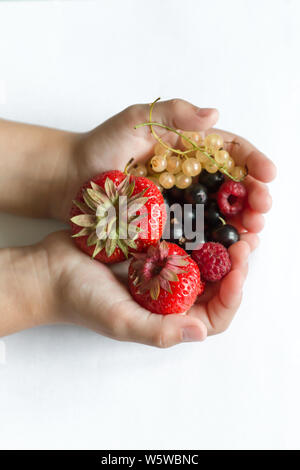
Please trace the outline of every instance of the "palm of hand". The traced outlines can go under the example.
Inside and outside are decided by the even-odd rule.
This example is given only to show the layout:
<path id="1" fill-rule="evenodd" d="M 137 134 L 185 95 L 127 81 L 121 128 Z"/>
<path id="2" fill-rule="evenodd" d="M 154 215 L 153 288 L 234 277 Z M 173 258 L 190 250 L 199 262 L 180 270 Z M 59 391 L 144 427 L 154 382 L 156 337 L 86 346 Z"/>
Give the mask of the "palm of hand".
<path id="1" fill-rule="evenodd" d="M 202 340 L 209 334 L 215 334 L 226 329 L 239 305 L 242 297 L 242 286 L 247 273 L 247 262 L 250 251 L 257 246 L 258 240 L 256 233 L 263 227 L 263 218 L 261 214 L 269 209 L 271 202 L 266 186 L 261 182 L 273 179 L 275 172 L 273 164 L 250 144 L 242 139 L 219 130 L 226 140 L 238 142 L 239 146 L 232 145 L 229 150 L 238 164 L 247 164 L 249 172 L 246 182 L 248 193 L 248 206 L 233 222 L 242 234 L 239 242 L 230 247 L 232 266 L 230 273 L 220 282 L 207 286 L 205 293 L 185 316 L 173 315 L 164 316 L 152 314 L 141 307 L 133 300 L 125 285 L 127 277 L 127 263 L 111 268 L 91 260 L 74 246 L 69 236 L 63 233 L 54 234 L 50 240 L 51 250 L 56 252 L 55 258 L 60 260 L 60 279 L 63 279 L 65 303 L 68 307 L 70 320 L 117 339 L 134 341 L 161 346 L 169 346 L 185 340 Z M 145 160 L 152 152 L 155 141 L 148 128 L 134 130 L 134 125 L 147 119 L 148 107 L 143 105 L 137 105 L 129 108 L 106 122 L 84 137 L 85 158 L 80 158 L 79 178 L 71 189 L 72 197 L 81 184 L 95 174 L 112 169 L 123 169 L 131 156 L 137 161 Z M 170 102 L 160 103 L 156 109 L 157 116 L 152 120 L 162 122 L 172 127 L 189 130 L 208 130 L 215 122 L 217 116 L 213 109 L 201 117 L 201 113 L 195 113 L 195 106 L 180 100 L 174 100 Z M 57 249 L 61 253 L 57 257 Z M 175 138 L 168 136 L 168 140 Z"/>

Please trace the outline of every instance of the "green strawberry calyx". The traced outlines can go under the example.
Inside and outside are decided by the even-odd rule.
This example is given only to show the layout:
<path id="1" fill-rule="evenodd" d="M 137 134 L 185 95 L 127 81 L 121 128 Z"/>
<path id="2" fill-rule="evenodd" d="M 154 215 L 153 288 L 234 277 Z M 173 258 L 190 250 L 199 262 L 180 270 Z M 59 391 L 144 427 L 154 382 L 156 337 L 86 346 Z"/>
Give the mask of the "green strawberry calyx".
<path id="1" fill-rule="evenodd" d="M 167 241 L 163 241 L 154 246 L 150 246 L 146 253 L 133 253 L 134 260 L 132 266 L 134 273 L 133 285 L 137 287 L 139 294 L 144 294 L 149 291 L 152 299 L 157 300 L 159 296 L 161 288 L 172 294 L 170 282 L 179 282 L 178 274 L 185 273 L 187 272 L 181 268 L 190 262 L 186 259 L 188 255 L 169 255 L 169 247 Z"/>
<path id="2" fill-rule="evenodd" d="M 148 214 L 142 210 L 148 200 L 144 195 L 147 190 L 147 188 L 132 197 L 135 186 L 135 182 L 133 178 L 130 182 L 130 175 L 127 175 L 125 179 L 117 186 L 108 176 L 105 181 L 104 189 L 91 180 L 90 184 L 91 188 L 85 188 L 82 193 L 83 201 L 74 200 L 73 203 L 82 213 L 71 218 L 71 222 L 77 226 L 81 227 L 81 231 L 71 236 L 74 238 L 87 236 L 87 246 L 96 246 L 91 258 L 95 258 L 101 250 L 105 249 L 106 256 L 111 257 L 118 246 L 128 259 L 129 249 L 138 249 L 135 241 L 143 230 L 139 225 L 140 220 Z M 135 214 L 139 211 L 139 215 Z"/>

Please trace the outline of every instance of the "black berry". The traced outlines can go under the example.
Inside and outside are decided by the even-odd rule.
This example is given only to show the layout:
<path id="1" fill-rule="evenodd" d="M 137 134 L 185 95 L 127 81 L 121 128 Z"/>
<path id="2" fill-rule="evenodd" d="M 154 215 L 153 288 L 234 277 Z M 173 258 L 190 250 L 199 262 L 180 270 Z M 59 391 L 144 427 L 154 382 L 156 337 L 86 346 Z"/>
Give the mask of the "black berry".
<path id="1" fill-rule="evenodd" d="M 210 173 L 205 170 L 202 170 L 201 175 L 200 173 L 198 182 L 202 184 L 207 188 L 208 192 L 212 193 L 217 192 L 219 188 L 224 181 L 224 176 L 219 170 L 215 173 Z"/>
<path id="2" fill-rule="evenodd" d="M 175 219 L 171 219 L 171 222 L 167 221 L 167 222 L 169 226 L 169 235 L 167 232 L 168 226 L 166 225 L 162 238 L 172 243 L 180 244 L 179 243 L 179 241 L 184 238 L 184 235 L 183 224 L 178 221 Z"/>
<path id="3" fill-rule="evenodd" d="M 202 184 L 197 183 L 195 184 L 190 186 L 186 189 L 184 191 L 184 200 L 186 203 L 195 204 L 204 204 L 206 203 L 208 198 L 207 191 L 206 187 Z"/>
<path id="4" fill-rule="evenodd" d="M 173 202 L 169 195 L 167 194 L 169 193 L 164 193 L 163 195 L 165 204 L 167 207 L 169 209 L 173 203 Z"/>
<path id="5" fill-rule="evenodd" d="M 211 231 L 211 240 L 215 242 L 219 242 L 227 248 L 234 243 L 236 243 L 240 238 L 236 228 L 231 225 L 226 224 Z"/>
<path id="6" fill-rule="evenodd" d="M 205 223 L 210 227 L 214 227 L 220 223 L 220 218 L 221 216 L 220 211 L 218 205 L 216 201 L 212 199 L 208 201 L 204 211 Z"/>
<path id="7" fill-rule="evenodd" d="M 177 203 L 181 203 L 183 200 L 183 195 L 184 191 L 175 187 L 172 187 L 174 188 L 168 190 L 164 193 L 172 203 L 177 202 Z"/>

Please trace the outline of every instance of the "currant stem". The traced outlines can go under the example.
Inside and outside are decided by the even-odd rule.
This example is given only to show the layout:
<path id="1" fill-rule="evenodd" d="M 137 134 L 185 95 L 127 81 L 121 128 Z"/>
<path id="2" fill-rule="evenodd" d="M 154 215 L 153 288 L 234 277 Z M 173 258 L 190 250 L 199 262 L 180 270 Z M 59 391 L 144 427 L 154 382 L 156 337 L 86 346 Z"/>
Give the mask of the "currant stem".
<path id="1" fill-rule="evenodd" d="M 178 154 L 187 158 L 187 154 L 195 150 L 199 150 L 217 166 L 221 172 L 231 179 L 237 182 L 241 181 L 246 177 L 248 172 L 240 179 L 234 177 L 223 167 L 215 160 L 213 156 L 205 151 L 205 147 L 198 146 L 190 139 L 180 132 L 175 129 L 168 126 L 160 123 L 152 122 L 152 114 L 154 106 L 161 98 L 157 98 L 150 106 L 149 118 L 149 122 L 142 123 L 134 126 L 134 130 L 142 127 L 149 126 L 152 134 L 157 141 L 164 147 L 174 153 Z M 173 148 L 166 144 L 157 134 L 153 128 L 153 126 L 157 126 L 165 129 L 176 134 L 188 142 L 192 145 L 192 149 L 182 151 Z M 240 143 L 234 142 L 230 142 L 234 144 L 238 144 Z"/>
<path id="2" fill-rule="evenodd" d="M 124 174 L 127 175 L 128 175 L 128 171 L 133 162 L 134 162 L 134 158 L 131 158 L 127 163 L 124 169 Z"/>
<path id="3" fill-rule="evenodd" d="M 171 150 L 174 153 L 176 153 L 184 156 L 193 151 L 193 149 L 189 149 L 185 151 L 182 151 L 178 149 L 175 149 L 169 146 L 159 137 L 153 128 L 153 124 L 150 124 L 150 128 L 151 132 L 154 137 L 161 145 L 167 149 Z M 152 114 L 154 107 L 154 105 L 160 100 L 159 96 L 150 106 L 149 119 L 149 123 L 152 123 Z M 174 132 L 178 135 L 182 137 L 183 136 L 179 132 L 174 129 L 167 126 L 164 126 L 165 129 Z M 192 143 L 189 139 L 184 136 L 185 139 Z"/>
<path id="4" fill-rule="evenodd" d="M 196 150 L 200 151 L 216 165 L 217 165 L 221 172 L 227 176 L 234 181 L 239 182 L 243 180 L 247 175 L 240 179 L 234 177 L 223 167 L 217 163 L 213 156 L 212 156 L 204 150 L 204 147 L 197 146 L 194 142 L 183 134 L 176 130 L 170 127 L 160 123 L 152 122 L 148 122 L 142 123 L 133 127 L 136 129 L 147 126 L 151 126 L 149 127 L 156 126 L 161 127 L 176 134 L 189 142 L 194 148 L 186 152 L 183 152 L 173 148 L 164 143 L 154 131 L 153 136 L 166 148 L 172 151 L 172 152 L 184 155 L 189 152 Z"/>
<path id="5" fill-rule="evenodd" d="M 156 126 L 161 127 L 176 134 L 191 143 L 194 147 L 193 149 L 189 149 L 185 151 L 180 151 L 182 150 L 175 149 L 167 144 L 158 136 L 154 130 L 153 131 L 152 133 L 156 140 L 163 146 L 167 149 L 173 151 L 171 152 L 176 153 L 181 155 L 185 155 L 196 150 L 200 149 L 200 148 L 196 146 L 195 147 L 193 142 L 188 138 L 178 131 L 170 127 L 160 123 L 152 122 L 145 122 L 147 123 L 142 123 L 135 126 L 134 125 L 134 129 L 136 129 L 147 126 L 151 126 L 150 127 L 151 130 L 152 126 Z"/>

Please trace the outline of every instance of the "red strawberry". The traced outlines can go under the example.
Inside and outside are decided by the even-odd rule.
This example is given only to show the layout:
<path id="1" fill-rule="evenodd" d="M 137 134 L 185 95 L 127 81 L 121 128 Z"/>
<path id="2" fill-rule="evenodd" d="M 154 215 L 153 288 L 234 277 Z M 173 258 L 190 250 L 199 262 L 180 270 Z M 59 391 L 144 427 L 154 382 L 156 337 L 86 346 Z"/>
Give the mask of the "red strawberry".
<path id="1" fill-rule="evenodd" d="M 131 261 L 129 268 L 129 288 L 133 297 L 138 303 L 151 312 L 165 315 L 167 314 L 182 313 L 188 310 L 194 303 L 199 293 L 203 289 L 200 285 L 200 273 L 197 265 L 187 253 L 182 248 L 175 244 L 163 241 L 155 246 L 149 247 L 146 253 L 138 254 L 133 254 L 135 259 Z"/>
<path id="2" fill-rule="evenodd" d="M 145 177 L 127 176 L 119 171 L 110 171 L 98 175 L 82 187 L 73 203 L 71 211 L 71 230 L 76 243 L 81 250 L 96 259 L 105 263 L 113 263 L 125 260 L 131 252 L 142 252 L 149 246 L 157 243 L 161 236 L 166 217 L 166 212 L 163 197 L 156 185 Z"/>

